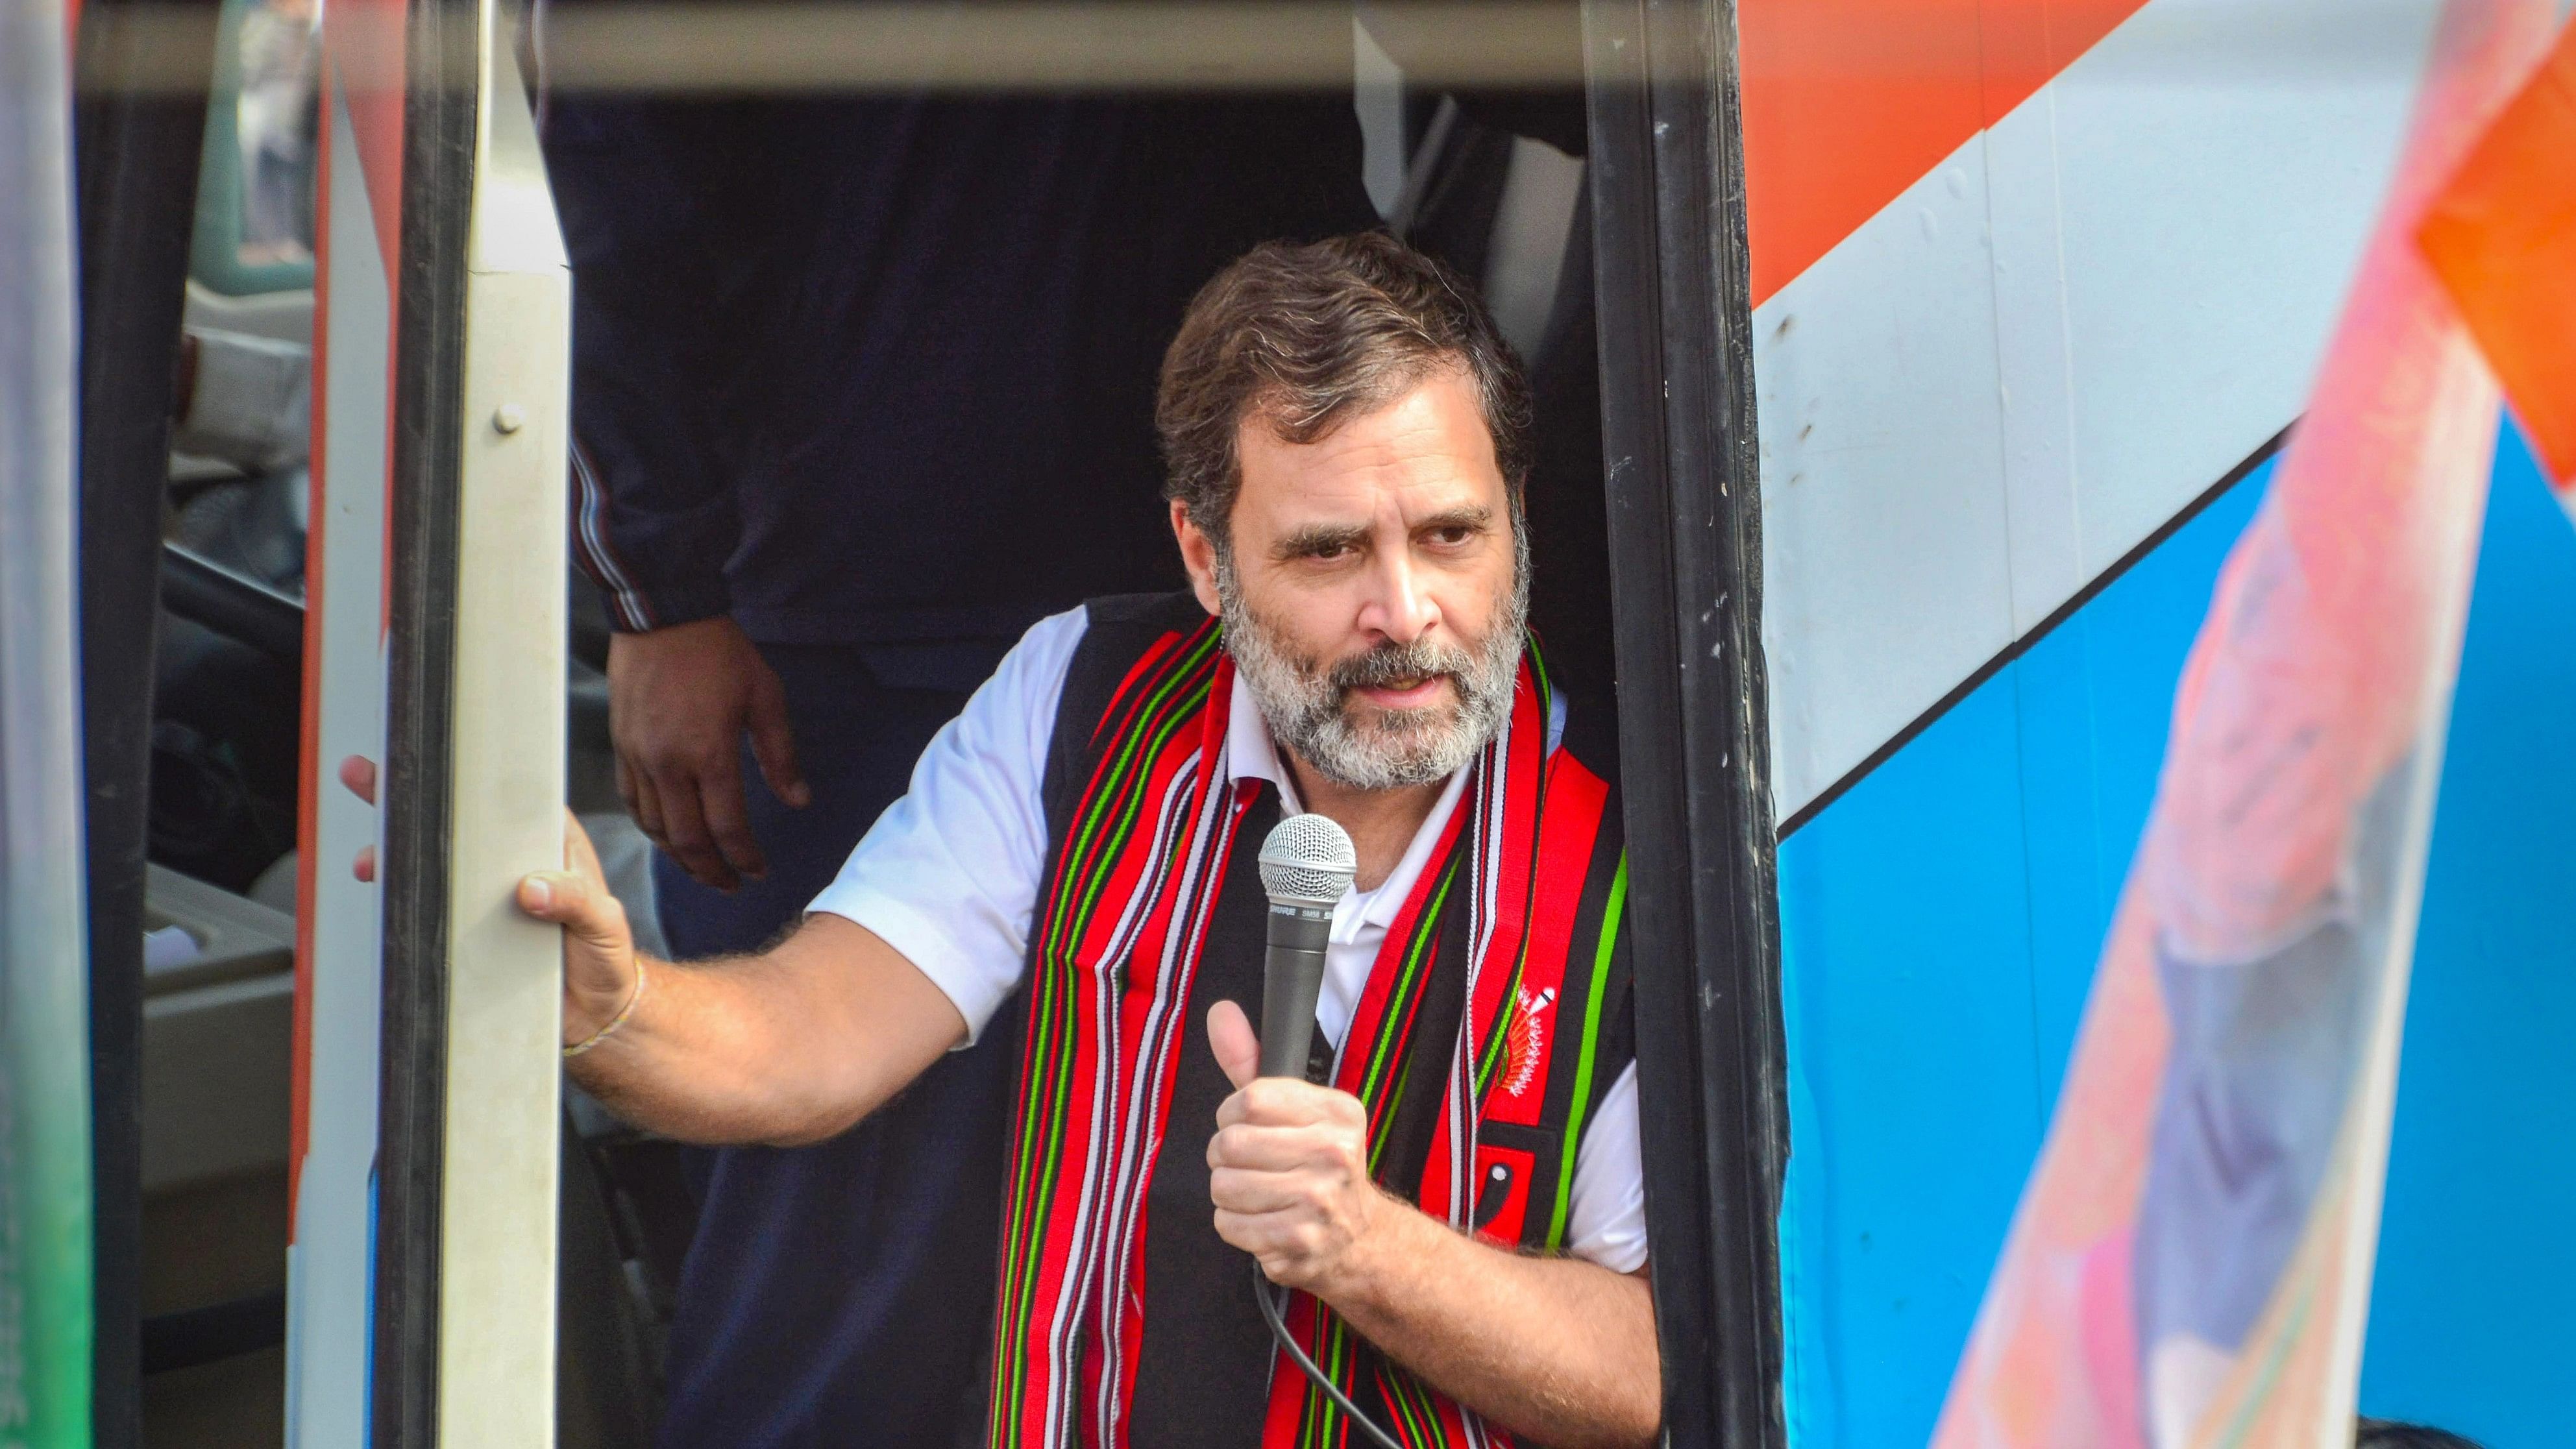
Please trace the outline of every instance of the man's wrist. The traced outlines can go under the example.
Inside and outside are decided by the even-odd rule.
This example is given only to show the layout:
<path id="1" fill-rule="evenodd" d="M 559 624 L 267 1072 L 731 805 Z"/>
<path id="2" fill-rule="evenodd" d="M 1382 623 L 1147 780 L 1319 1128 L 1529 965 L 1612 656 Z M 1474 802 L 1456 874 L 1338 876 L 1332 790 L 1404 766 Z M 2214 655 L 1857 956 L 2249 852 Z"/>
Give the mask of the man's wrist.
<path id="1" fill-rule="evenodd" d="M 1425 1250 L 1437 1250 L 1430 1236 L 1448 1231 L 1410 1202 L 1372 1184 L 1370 1204 L 1361 1230 L 1334 1259 L 1314 1294 L 1348 1316 L 1355 1310 L 1384 1309 L 1393 1307 L 1390 1287 L 1402 1274 L 1405 1265 L 1418 1262 Z"/>
<path id="2" fill-rule="evenodd" d="M 623 1004 L 602 1024 L 586 1035 L 562 1048 L 563 1056 L 568 1060 L 584 1055 L 614 1036 L 627 1025 L 642 1002 L 650 980 L 640 955 L 634 962 L 635 969 L 631 990 Z"/>
<path id="3" fill-rule="evenodd" d="M 641 951 L 630 957 L 630 969 L 623 984 L 612 990 L 596 990 L 575 986 L 567 994 L 563 1025 L 563 1045 L 567 1048 L 605 1036 L 611 1022 L 641 1007 L 640 989 L 648 966 Z M 619 1022 L 618 1031 L 632 1031 L 633 1021 Z M 652 963 L 657 968 L 666 963 Z"/>
<path id="4" fill-rule="evenodd" d="M 626 606 L 612 609 L 612 624 L 622 633 L 644 633 L 730 615 L 731 605 L 729 587 L 721 575 L 680 578 L 661 577 L 630 590 L 613 592 L 612 598 L 625 601 Z"/>

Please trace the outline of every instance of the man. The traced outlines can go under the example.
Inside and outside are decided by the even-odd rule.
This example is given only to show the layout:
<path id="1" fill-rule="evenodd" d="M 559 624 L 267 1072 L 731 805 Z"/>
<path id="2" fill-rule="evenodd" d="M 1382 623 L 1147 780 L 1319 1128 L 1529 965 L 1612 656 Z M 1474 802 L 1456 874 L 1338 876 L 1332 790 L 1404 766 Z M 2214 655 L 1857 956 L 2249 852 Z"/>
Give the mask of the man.
<path id="1" fill-rule="evenodd" d="M 659 925 L 683 958 L 756 950 L 794 922 L 904 783 L 924 746 L 1029 624 L 1093 595 L 1177 584 L 1155 491 L 1154 368 L 1191 292 L 1259 240 L 1328 235 L 1371 223 L 1350 94 L 976 93 L 889 90 L 711 98 L 568 90 L 547 97 L 543 135 L 575 275 L 575 554 L 603 591 L 615 628 L 606 662 L 621 795 L 652 841 Z M 660 1443 L 667 1449 L 795 1449 L 842 1442 L 836 1425 L 865 1421 L 877 1444 L 944 1447 L 980 1411 L 975 1300 L 992 1292 L 1003 1137 L 1015 1056 L 1007 1044 L 948 1057 L 898 1103 L 827 1143 L 693 1153 L 699 1217 L 677 1285 Z M 550 4 L 539 53 L 573 73 L 580 56 L 546 40 L 608 33 L 615 10 Z M 929 50 L 966 43 L 982 6 L 908 6 L 908 37 Z"/>
<path id="2" fill-rule="evenodd" d="M 1659 1420 L 1621 914 L 1625 881 L 1616 794 L 1526 636 L 1525 386 L 1489 319 L 1445 270 L 1380 234 L 1255 249 L 1198 294 L 1164 363 L 1157 414 L 1188 595 L 1101 600 L 1033 627 L 922 758 L 908 793 L 870 832 L 794 934 L 760 955 L 684 966 L 639 958 L 579 839 L 574 870 L 529 877 L 520 906 L 566 928 L 565 1038 L 577 1080 L 633 1120 L 693 1142 L 818 1142 L 868 1115 L 1024 994 L 1018 1124 L 1003 1196 L 1003 1265 L 987 1375 L 994 1444 L 1285 1445 L 1340 1433 L 1340 1411 L 1274 1355 L 1239 1253 L 1294 1290 L 1288 1328 L 1370 1417 L 1421 1443 L 1523 1438 L 1560 1446 L 1651 1443 Z M 1357 888 L 1336 910 L 1318 1026 L 1338 1050 L 1329 1086 L 1252 1076 L 1258 1046 L 1239 1003 L 1259 992 L 1265 904 L 1252 859 L 1271 823 L 1306 808 L 1338 820 L 1358 848 Z"/>

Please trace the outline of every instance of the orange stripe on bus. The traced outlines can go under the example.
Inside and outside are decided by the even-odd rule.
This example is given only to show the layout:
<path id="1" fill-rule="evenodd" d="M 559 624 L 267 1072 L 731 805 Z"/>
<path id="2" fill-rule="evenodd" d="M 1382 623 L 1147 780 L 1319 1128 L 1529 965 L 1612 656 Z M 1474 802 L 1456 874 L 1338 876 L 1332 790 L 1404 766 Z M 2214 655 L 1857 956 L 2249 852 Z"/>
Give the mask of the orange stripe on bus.
<path id="1" fill-rule="evenodd" d="M 298 849 L 290 1067 L 290 1130 L 287 1228 L 290 1246 L 298 1236 L 301 1177 L 309 1151 L 312 1055 L 315 1047 L 312 1009 L 315 983 L 314 934 L 317 894 L 319 792 L 326 787 L 319 748 L 323 591 L 327 585 L 323 548 L 329 513 L 327 494 L 328 328 L 335 107 L 333 70 L 325 65 L 318 80 L 317 99 L 321 117 L 314 202 L 314 293 L 309 390 L 308 492 L 303 667 L 300 679 L 297 832 Z"/>
<path id="2" fill-rule="evenodd" d="M 2139 8 L 2145 0 L 1743 0 L 1738 15 L 1753 302 L 1758 306 L 1977 133 L 2016 107 Z"/>
<path id="3" fill-rule="evenodd" d="M 2485 353 L 2553 482 L 2563 489 L 2576 481 L 2576 26 L 2570 26 L 2536 74 L 2506 108 L 2435 201 L 2418 233 L 2422 247 Z"/>

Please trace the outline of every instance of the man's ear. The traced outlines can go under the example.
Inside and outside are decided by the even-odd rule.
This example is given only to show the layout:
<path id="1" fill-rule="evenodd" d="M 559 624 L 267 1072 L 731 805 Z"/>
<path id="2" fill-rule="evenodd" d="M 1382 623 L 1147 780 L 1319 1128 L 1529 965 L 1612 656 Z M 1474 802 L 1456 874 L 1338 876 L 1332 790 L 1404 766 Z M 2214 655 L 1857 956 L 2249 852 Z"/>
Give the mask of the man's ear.
<path id="1" fill-rule="evenodd" d="M 1175 499 L 1169 505 L 1172 525 L 1184 565 L 1189 575 L 1194 593 L 1204 609 L 1212 616 L 1222 612 L 1215 577 L 1216 555 L 1214 544 L 1193 521 L 1184 502 Z"/>

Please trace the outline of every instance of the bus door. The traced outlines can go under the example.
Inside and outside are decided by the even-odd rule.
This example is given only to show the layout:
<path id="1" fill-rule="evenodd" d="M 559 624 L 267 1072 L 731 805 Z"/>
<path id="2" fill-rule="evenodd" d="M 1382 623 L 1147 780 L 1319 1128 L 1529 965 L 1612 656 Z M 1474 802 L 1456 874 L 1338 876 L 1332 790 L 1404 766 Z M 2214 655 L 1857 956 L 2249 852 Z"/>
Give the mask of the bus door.
<path id="1" fill-rule="evenodd" d="M 541 1444 L 553 1441 L 559 1080 L 559 937 L 512 908 L 516 879 L 562 863 L 569 276 L 512 42 L 517 17 L 490 0 L 336 0 L 324 16 L 315 445 L 309 586 L 315 645 L 307 684 L 302 851 L 306 896 L 297 1056 L 287 1440 L 312 1444 Z M 347 756 L 379 761 L 377 810 L 337 783 Z M 349 862 L 371 844 L 381 864 L 375 884 L 356 881 Z"/>

